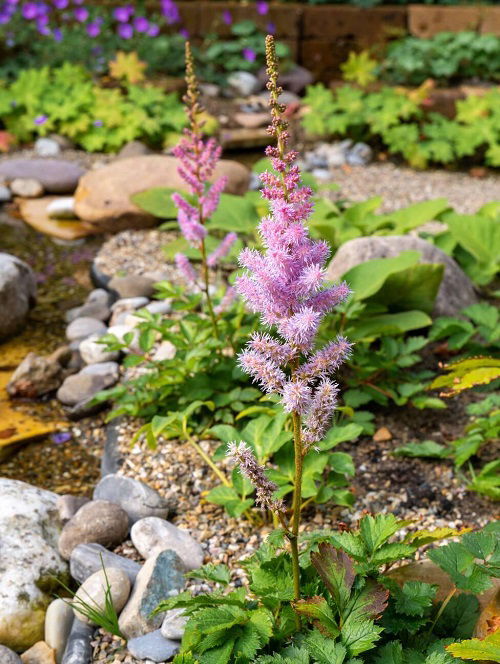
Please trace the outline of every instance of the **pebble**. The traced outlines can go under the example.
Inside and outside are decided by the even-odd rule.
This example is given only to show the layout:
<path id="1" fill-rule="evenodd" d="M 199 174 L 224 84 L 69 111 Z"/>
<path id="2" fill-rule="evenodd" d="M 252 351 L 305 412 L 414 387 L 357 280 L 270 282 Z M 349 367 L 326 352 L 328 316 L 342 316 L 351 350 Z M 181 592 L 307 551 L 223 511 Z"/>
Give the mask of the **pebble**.
<path id="1" fill-rule="evenodd" d="M 140 296 L 140 297 L 121 298 L 114 302 L 114 303 L 111 307 L 112 313 L 121 313 L 126 311 L 130 311 L 138 309 L 144 307 L 150 303 L 147 297 Z"/>
<path id="2" fill-rule="evenodd" d="M 154 662 L 163 662 L 172 658 L 179 650 L 179 643 L 168 639 L 163 636 L 160 630 L 156 630 L 145 635 L 130 639 L 127 644 L 128 650 L 133 657 L 141 660 L 148 659 Z"/>
<path id="3" fill-rule="evenodd" d="M 140 275 L 132 275 L 121 277 L 115 276 L 110 280 L 108 285 L 109 289 L 116 292 L 120 298 L 149 297 L 153 294 L 154 290 L 153 286 L 155 282 L 150 278 Z"/>
<path id="4" fill-rule="evenodd" d="M 203 563 L 204 554 L 200 544 L 186 531 L 178 528 L 166 520 L 155 517 L 147 517 L 136 522 L 131 528 L 131 538 L 134 545 L 141 555 L 146 559 L 154 556 L 159 552 L 169 549 L 177 553 L 188 570 L 198 569 Z"/>
<path id="5" fill-rule="evenodd" d="M 118 360 L 120 354 L 119 351 L 110 351 L 106 349 L 106 345 L 98 342 L 102 335 L 98 334 L 94 334 L 81 341 L 79 347 L 79 351 L 82 359 L 85 363 L 90 365 L 93 364 Z"/>
<path id="6" fill-rule="evenodd" d="M 6 186 L 0 184 L 0 203 L 3 203 L 8 202 L 11 200 L 12 196 L 11 190 Z"/>
<path id="7" fill-rule="evenodd" d="M 100 334 L 102 335 L 106 333 L 107 329 L 105 325 L 102 321 L 87 316 L 77 318 L 69 324 L 66 330 L 66 336 L 69 341 L 72 341 L 86 338 L 93 334 Z"/>
<path id="8" fill-rule="evenodd" d="M 24 198 L 37 198 L 42 196 L 44 192 L 43 186 L 38 180 L 31 178 L 15 178 L 10 183 L 10 191 L 16 196 Z"/>
<path id="9" fill-rule="evenodd" d="M 81 507 L 89 501 L 88 497 L 69 494 L 59 495 L 56 501 L 56 507 L 59 513 L 60 518 L 63 524 L 67 523 L 76 513 Z"/>
<path id="10" fill-rule="evenodd" d="M 119 377 L 119 364 L 113 361 L 112 361 L 89 364 L 80 371 L 80 375 L 85 375 L 96 376 L 102 379 L 106 384 L 110 385 L 116 382 Z"/>
<path id="11" fill-rule="evenodd" d="M 119 151 L 116 156 L 116 159 L 121 159 L 134 157 L 152 154 L 153 152 L 148 146 L 140 141 L 136 140 L 132 140 L 125 144 Z"/>
<path id="12" fill-rule="evenodd" d="M 153 352 L 152 360 L 156 362 L 168 360 L 172 359 L 175 357 L 177 349 L 171 341 L 165 340 L 160 343 L 157 349 Z"/>
<path id="13" fill-rule="evenodd" d="M 93 496 L 94 500 L 105 500 L 117 504 L 128 514 L 131 525 L 146 517 L 155 517 L 166 518 L 171 510 L 167 501 L 163 498 L 153 489 L 143 482 L 115 474 L 108 474 L 96 486 Z"/>
<path id="14" fill-rule="evenodd" d="M 181 641 L 183 636 L 188 617 L 184 613 L 184 609 L 179 608 L 177 609 L 173 609 L 166 612 L 163 621 L 161 629 L 161 633 L 165 638 L 177 641 Z"/>
<path id="15" fill-rule="evenodd" d="M 45 641 L 55 652 L 55 657 L 57 664 L 61 663 L 64 652 L 74 619 L 73 611 L 69 603 L 59 597 L 51 602 L 47 610 L 45 618 Z"/>
<path id="16" fill-rule="evenodd" d="M 111 294 L 106 290 L 102 288 L 96 288 L 90 292 L 85 301 L 86 304 L 94 303 L 98 303 L 104 306 L 112 306 L 112 302 L 113 300 Z"/>
<path id="17" fill-rule="evenodd" d="M 235 71 L 228 77 L 227 82 L 232 91 L 239 96 L 246 97 L 252 94 L 258 90 L 260 86 L 259 82 L 256 76 L 255 76 L 249 72 L 243 71 Z"/>
<path id="18" fill-rule="evenodd" d="M 5 646 L 0 644 L 0 660 L 1 664 L 21 664 L 22 661 L 18 655 L 14 652 Z"/>
<path id="19" fill-rule="evenodd" d="M 138 345 L 138 332 L 129 326 L 124 324 L 117 325 L 113 325 L 108 328 L 107 333 L 116 336 L 119 342 L 124 343 L 124 337 L 129 333 L 133 334 L 132 341 L 128 344 L 128 348 L 123 350 L 126 352 L 129 350 L 133 352 L 142 352 Z"/>
<path id="20" fill-rule="evenodd" d="M 71 630 L 61 664 L 89 664 L 92 656 L 92 648 L 91 643 L 94 631 L 94 627 L 86 624 L 77 619 L 75 619 Z"/>
<path id="21" fill-rule="evenodd" d="M 185 581 L 184 576 L 185 568 L 179 556 L 172 550 L 162 552 L 147 560 L 139 572 L 130 597 L 120 616 L 119 621 L 120 630 L 127 639 L 138 637 L 161 627 L 163 617 L 161 613 L 151 616 L 151 612 L 156 608 L 161 601 L 177 593 L 183 588 Z"/>
<path id="22" fill-rule="evenodd" d="M 131 585 L 133 585 L 141 566 L 135 561 L 116 554 L 109 551 L 99 544 L 93 543 L 84 543 L 78 545 L 72 550 L 70 558 L 70 572 L 72 577 L 80 583 L 84 583 L 85 580 L 93 574 L 101 569 L 103 564 L 106 568 L 111 567 L 122 570 L 128 577 Z"/>
<path id="23" fill-rule="evenodd" d="M 55 655 L 55 651 L 51 648 L 43 641 L 39 641 L 23 653 L 20 658 L 23 664 L 56 664 Z"/>
<path id="24" fill-rule="evenodd" d="M 27 178 L 34 179 L 40 182 L 43 188 L 47 193 L 64 194 L 72 193 L 75 189 L 79 179 L 85 172 L 83 168 L 77 163 L 64 159 L 56 159 L 38 158 L 32 156 L 19 158 L 15 157 L 0 161 L 0 178 L 4 177 L 7 181 L 11 181 L 17 178 Z"/>
<path id="25" fill-rule="evenodd" d="M 165 300 L 153 301 L 146 305 L 144 308 L 148 311 L 153 314 L 162 314 L 162 315 L 170 313 L 172 309 L 172 302 L 169 298 Z"/>
<path id="26" fill-rule="evenodd" d="M 61 151 L 61 148 L 57 141 L 51 138 L 41 137 L 36 140 L 34 145 L 34 149 L 37 156 L 42 157 L 55 157 L 59 155 Z"/>
<path id="27" fill-rule="evenodd" d="M 76 593 L 72 602 L 75 617 L 85 624 L 93 625 L 97 624 L 79 610 L 79 606 L 84 602 L 101 611 L 104 611 L 106 604 L 106 593 L 109 588 L 109 597 L 117 615 L 125 605 L 129 596 L 131 587 L 128 575 L 120 569 L 111 567 L 106 567 L 94 573 L 85 580 Z"/>
<path id="28" fill-rule="evenodd" d="M 71 375 L 66 378 L 57 392 L 57 399 L 66 406 L 75 406 L 82 402 L 86 402 L 99 392 L 113 385 L 118 380 L 118 365 L 113 362 L 107 362 L 102 364 L 107 366 L 103 369 L 95 369 L 99 364 L 88 365 L 78 373 Z M 95 367 L 91 372 L 87 371 L 89 367 Z M 113 365 L 113 369 L 109 368 Z"/>
<path id="29" fill-rule="evenodd" d="M 84 304 L 81 306 L 68 310 L 65 315 L 65 320 L 70 323 L 78 318 L 87 317 L 102 321 L 107 321 L 111 315 L 110 307 L 99 302 L 90 302 Z"/>
<path id="30" fill-rule="evenodd" d="M 63 558 L 69 560 L 72 550 L 79 544 L 93 542 L 108 546 L 113 546 L 119 544 L 126 538 L 128 531 L 128 515 L 119 506 L 109 502 L 100 500 L 89 502 L 82 506 L 64 527 L 59 538 L 59 550 Z"/>

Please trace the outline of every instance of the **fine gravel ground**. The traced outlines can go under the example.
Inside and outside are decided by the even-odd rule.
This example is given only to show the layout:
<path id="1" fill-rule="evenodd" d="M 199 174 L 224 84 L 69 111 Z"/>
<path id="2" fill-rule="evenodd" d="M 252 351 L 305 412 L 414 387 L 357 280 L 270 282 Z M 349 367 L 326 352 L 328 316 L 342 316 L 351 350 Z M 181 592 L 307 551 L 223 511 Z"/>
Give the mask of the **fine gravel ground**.
<path id="1" fill-rule="evenodd" d="M 500 175 L 490 174 L 481 178 L 475 177 L 463 172 L 451 172 L 443 170 L 435 170 L 417 171 L 390 163 L 378 163 L 363 167 L 341 167 L 330 170 L 332 179 L 341 188 L 332 194 L 333 198 L 359 202 L 375 196 L 380 196 L 384 199 L 378 212 L 391 212 L 414 203 L 434 198 L 444 197 L 457 212 L 470 214 L 475 212 L 486 203 L 500 200 Z"/>

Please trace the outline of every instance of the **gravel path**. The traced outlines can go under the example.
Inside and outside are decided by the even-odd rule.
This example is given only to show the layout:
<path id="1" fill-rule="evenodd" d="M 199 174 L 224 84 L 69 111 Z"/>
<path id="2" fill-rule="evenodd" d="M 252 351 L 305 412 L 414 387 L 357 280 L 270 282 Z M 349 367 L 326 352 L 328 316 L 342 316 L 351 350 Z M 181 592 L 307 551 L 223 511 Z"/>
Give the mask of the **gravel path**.
<path id="1" fill-rule="evenodd" d="M 409 168 L 400 167 L 390 163 L 368 165 L 364 167 L 349 167 L 332 169 L 332 180 L 340 186 L 340 190 L 332 195 L 337 199 L 346 199 L 357 202 L 380 194 L 384 200 L 378 212 L 389 212 L 411 204 L 432 198 L 445 197 L 458 212 L 472 214 L 485 203 L 500 200 L 500 175 L 490 174 L 483 178 L 472 177 L 466 173 L 441 170 L 416 171 Z"/>

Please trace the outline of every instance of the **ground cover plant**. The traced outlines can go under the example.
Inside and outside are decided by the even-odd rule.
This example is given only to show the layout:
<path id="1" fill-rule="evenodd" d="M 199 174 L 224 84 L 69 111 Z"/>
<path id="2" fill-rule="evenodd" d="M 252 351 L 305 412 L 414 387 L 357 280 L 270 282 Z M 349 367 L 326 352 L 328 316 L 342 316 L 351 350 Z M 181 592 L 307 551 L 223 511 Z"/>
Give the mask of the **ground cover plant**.
<path id="1" fill-rule="evenodd" d="M 248 586 L 225 592 L 231 573 L 225 565 L 206 565 L 193 576 L 219 585 L 212 593 L 192 596 L 187 592 L 161 602 L 155 612 L 181 607 L 189 618 L 179 653 L 174 660 L 177 664 L 233 664 L 298 662 L 324 664 L 411 662 L 422 664 L 449 664 L 474 652 L 486 655 L 497 647 L 494 635 L 470 641 L 478 614 L 478 598 L 459 592 L 479 593 L 491 586 L 491 577 L 498 574 L 499 539 L 496 523 L 477 533 L 460 533 L 450 528 L 416 532 L 395 539 L 396 532 L 410 524 L 391 515 L 363 516 L 357 530 L 321 531 L 300 535 L 302 499 L 307 461 L 321 451 L 337 399 L 338 387 L 330 377 L 350 352 L 350 343 L 342 336 L 320 348 L 315 344 L 321 319 L 349 294 L 346 284 L 331 286 L 325 283 L 323 268 L 329 249 L 326 242 L 310 238 L 305 222 L 311 212 L 311 190 L 301 184 L 294 152 L 287 152 L 288 132 L 278 100 L 277 63 L 271 36 L 266 41 L 272 117 L 271 132 L 277 143 L 266 150 L 274 169 L 263 174 L 263 194 L 270 202 L 271 212 L 260 224 L 264 250 L 243 249 L 239 261 L 246 271 L 236 280 L 236 288 L 253 311 L 259 312 L 269 332 L 254 333 L 239 356 L 239 366 L 259 383 L 264 393 L 276 395 L 283 410 L 282 426 L 288 414 L 292 421 L 291 505 L 273 478 L 277 476 L 260 464 L 251 430 L 244 441 L 231 441 L 226 451 L 242 472 L 241 484 L 248 480 L 255 490 L 256 503 L 273 514 L 277 529 L 270 534 L 266 542 L 242 564 L 248 575 Z M 435 602 L 437 587 L 417 580 L 399 586 L 388 573 L 396 561 L 411 559 L 422 545 L 460 535 L 462 540 L 434 549 L 427 555 L 452 578 L 452 587 L 442 602 Z M 279 427 L 272 434 L 279 438 Z"/>
<path id="2" fill-rule="evenodd" d="M 23 71 L 13 83 L 0 85 L 0 114 L 5 127 L 20 143 L 55 132 L 71 138 L 75 143 L 89 151 L 115 151 L 128 141 L 141 138 L 151 145 L 161 146 L 166 142 L 172 144 L 185 124 L 183 109 L 176 94 L 167 94 L 151 85 L 126 83 L 116 87 L 104 88 L 94 82 L 89 72 L 80 66 L 67 63 L 57 68 L 42 67 Z"/>
<path id="3" fill-rule="evenodd" d="M 348 85 L 343 86 L 332 92 L 320 83 L 309 87 L 304 101 L 308 108 L 302 122 L 305 130 L 310 136 L 335 137 L 344 137 L 371 142 L 394 155 L 401 155 L 412 167 L 423 168 L 431 164 L 482 163 L 497 168 L 500 163 L 498 147 L 500 139 L 499 89 L 493 88 L 481 96 L 469 95 L 466 99 L 457 101 L 457 113 L 453 121 L 437 113 L 426 113 L 422 105 L 423 99 L 407 91 L 386 86 L 375 92 L 371 92 Z"/>

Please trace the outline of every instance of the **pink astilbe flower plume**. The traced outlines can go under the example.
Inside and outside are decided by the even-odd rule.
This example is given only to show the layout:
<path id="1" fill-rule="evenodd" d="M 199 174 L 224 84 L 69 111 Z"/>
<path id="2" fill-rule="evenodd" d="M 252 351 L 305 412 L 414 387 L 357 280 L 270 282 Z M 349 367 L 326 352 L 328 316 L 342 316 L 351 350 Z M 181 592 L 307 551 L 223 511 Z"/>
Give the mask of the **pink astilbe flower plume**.
<path id="1" fill-rule="evenodd" d="M 278 71 L 272 37 L 267 37 L 266 44 L 272 121 L 268 131 L 277 143 L 265 150 L 275 172 L 262 173 L 262 194 L 270 203 L 270 214 L 261 220 L 258 230 L 265 250 L 244 249 L 239 256 L 239 264 L 246 270 L 236 281 L 236 288 L 252 311 L 260 313 L 264 324 L 275 329 L 279 336 L 275 338 L 269 334 L 254 334 L 239 357 L 240 367 L 257 381 L 265 392 L 277 392 L 286 411 L 292 413 L 301 438 L 301 449 L 303 454 L 323 437 L 330 426 L 339 387 L 328 378 L 350 354 L 351 344 L 342 336 L 313 353 L 317 333 L 324 316 L 351 294 L 347 284 L 331 285 L 326 282 L 326 263 L 330 254 L 328 243 L 311 239 L 306 223 L 313 208 L 312 191 L 301 184 L 300 169 L 295 163 L 298 153 L 286 150 L 289 136 L 283 108 L 278 101 L 281 90 L 277 84 Z"/>
<path id="2" fill-rule="evenodd" d="M 227 176 L 220 177 L 211 184 L 221 153 L 221 148 L 213 138 L 207 139 L 203 136 L 200 117 L 203 110 L 199 102 L 199 94 L 190 45 L 186 40 L 185 48 L 187 92 L 183 98 L 188 120 L 188 127 L 173 152 L 180 162 L 178 173 L 185 183 L 188 191 L 191 196 L 190 200 L 178 193 L 172 194 L 172 199 L 178 210 L 178 221 L 181 232 L 191 247 L 199 249 L 201 256 L 201 273 L 199 279 L 187 257 L 179 253 L 175 258 L 176 266 L 188 283 L 199 284 L 204 293 L 215 336 L 219 338 L 216 316 L 228 309 L 235 297 L 235 291 L 229 288 L 217 308 L 213 305 L 209 287 L 209 267 L 214 268 L 222 257 L 227 255 L 236 238 L 235 233 L 229 233 L 215 250 L 207 257 L 205 242 L 207 234 L 205 223 L 217 210 L 222 192 L 227 184 Z"/>
<path id="3" fill-rule="evenodd" d="M 278 489 L 277 485 L 267 478 L 264 468 L 259 465 L 249 446 L 242 442 L 238 444 L 233 442 L 228 444 L 228 456 L 236 461 L 242 473 L 249 479 L 256 489 L 256 504 L 262 508 L 268 508 L 275 512 L 284 512 L 286 508 L 282 499 L 274 498 L 274 492 Z"/>

